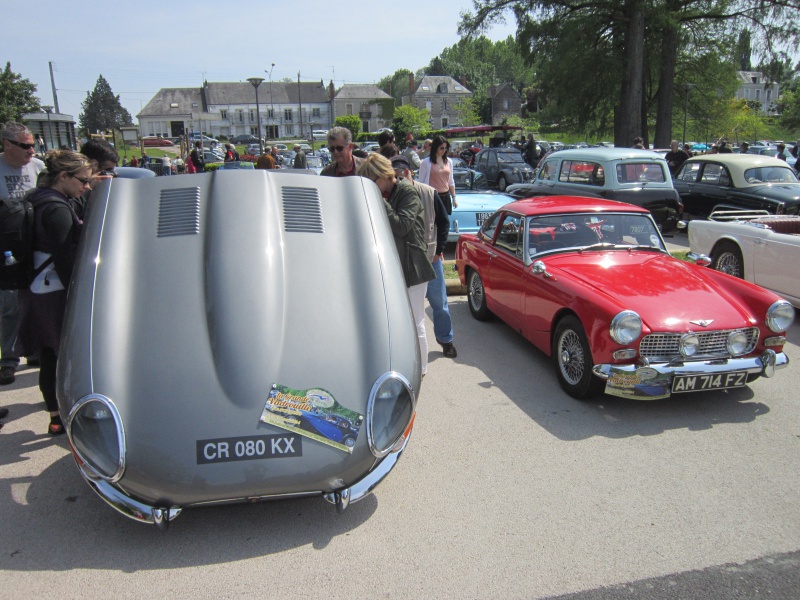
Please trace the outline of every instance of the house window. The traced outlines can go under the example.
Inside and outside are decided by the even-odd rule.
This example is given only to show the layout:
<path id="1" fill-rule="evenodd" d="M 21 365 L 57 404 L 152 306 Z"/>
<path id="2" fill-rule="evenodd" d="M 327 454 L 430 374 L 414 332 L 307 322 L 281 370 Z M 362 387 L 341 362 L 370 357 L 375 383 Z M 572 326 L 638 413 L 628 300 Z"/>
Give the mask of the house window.
<path id="1" fill-rule="evenodd" d="M 509 109 L 509 100 L 507 99 L 503 99 L 502 104 L 503 102 L 503 109 Z"/>
<path id="2" fill-rule="evenodd" d="M 443 116 L 442 119 L 442 128 L 444 128 L 448 127 L 449 123 L 449 118 L 445 116 Z"/>
<path id="3" fill-rule="evenodd" d="M 760 91 L 762 90 L 756 89 L 755 92 L 755 99 L 756 101 L 760 100 Z"/>
<path id="4" fill-rule="evenodd" d="M 425 102 L 425 108 L 430 112 L 432 108 L 432 103 L 430 99 L 426 99 Z"/>
<path id="5" fill-rule="evenodd" d="M 250 109 L 249 114 L 249 118 L 250 122 L 252 122 L 256 120 L 255 111 L 256 110 Z"/>
<path id="6" fill-rule="evenodd" d="M 243 118 L 243 110 L 238 110 L 237 113 L 238 118 L 238 122 L 243 123 L 244 119 Z"/>
<path id="7" fill-rule="evenodd" d="M 767 89 L 769 90 L 766 90 L 766 99 L 767 101 L 771 101 L 771 89 Z"/>
<path id="8" fill-rule="evenodd" d="M 443 112 L 447 111 L 447 100 L 446 98 L 442 98 L 441 101 L 441 111 Z"/>
<path id="9" fill-rule="evenodd" d="M 321 118 L 321 112 L 320 108 L 312 108 L 312 118 Z"/>
<path id="10" fill-rule="evenodd" d="M 352 115 L 353 113 L 353 104 L 349 103 L 347 104 L 346 105 L 346 115 Z"/>
<path id="11" fill-rule="evenodd" d="M 744 92 L 744 97 L 745 99 L 749 99 L 750 95 L 749 93 L 750 91 L 749 89 L 745 89 Z"/>
<path id="12" fill-rule="evenodd" d="M 267 115 L 269 119 L 273 119 L 274 117 L 274 110 L 271 108 L 267 110 Z"/>
<path id="13" fill-rule="evenodd" d="M 284 131 L 285 135 L 289 136 L 290 135 L 294 135 L 294 129 L 293 125 L 285 125 L 284 127 Z"/>
<path id="14" fill-rule="evenodd" d="M 250 129 L 250 135 L 257 136 L 258 136 L 258 127 L 256 126 L 251 126 Z"/>
<path id="15" fill-rule="evenodd" d="M 448 88 L 446 83 L 440 83 L 437 87 L 437 93 L 446 93 L 448 92 Z"/>
<path id="16" fill-rule="evenodd" d="M 224 109 L 223 108 L 220 112 L 220 116 L 222 120 L 227 120 L 228 118 L 228 111 Z"/>
<path id="17" fill-rule="evenodd" d="M 285 109 L 284 112 L 284 120 L 287 122 L 292 122 L 293 120 L 292 109 Z"/>

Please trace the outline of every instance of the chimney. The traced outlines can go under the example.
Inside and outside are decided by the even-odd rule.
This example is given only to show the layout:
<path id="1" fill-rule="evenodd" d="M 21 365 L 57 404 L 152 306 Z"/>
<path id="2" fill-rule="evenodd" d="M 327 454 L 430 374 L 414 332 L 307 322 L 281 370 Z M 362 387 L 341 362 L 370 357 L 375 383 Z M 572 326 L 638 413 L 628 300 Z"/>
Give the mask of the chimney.
<path id="1" fill-rule="evenodd" d="M 465 88 L 467 87 L 466 84 L 466 77 L 464 76 L 463 75 L 460 79 L 460 81 L 461 85 Z"/>
<path id="2" fill-rule="evenodd" d="M 412 99 L 415 92 L 415 81 L 414 74 L 410 72 L 409 79 L 409 92 Z"/>
<path id="3" fill-rule="evenodd" d="M 331 80 L 328 87 L 330 100 L 333 100 L 335 96 L 335 89 L 333 81 Z"/>

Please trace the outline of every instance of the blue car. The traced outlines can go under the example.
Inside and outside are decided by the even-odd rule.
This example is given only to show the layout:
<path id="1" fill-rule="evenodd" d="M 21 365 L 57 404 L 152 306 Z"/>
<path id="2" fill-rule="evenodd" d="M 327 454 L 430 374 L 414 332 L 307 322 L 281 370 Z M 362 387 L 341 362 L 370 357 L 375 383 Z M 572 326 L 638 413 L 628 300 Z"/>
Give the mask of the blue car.
<path id="1" fill-rule="evenodd" d="M 450 219 L 450 229 L 448 235 L 448 242 L 456 242 L 462 233 L 477 233 L 486 219 L 502 206 L 515 199 L 511 196 L 504 193 L 490 190 L 488 183 L 483 174 L 467 168 L 455 168 L 453 173 L 455 184 L 458 207 L 454 207 Z"/>

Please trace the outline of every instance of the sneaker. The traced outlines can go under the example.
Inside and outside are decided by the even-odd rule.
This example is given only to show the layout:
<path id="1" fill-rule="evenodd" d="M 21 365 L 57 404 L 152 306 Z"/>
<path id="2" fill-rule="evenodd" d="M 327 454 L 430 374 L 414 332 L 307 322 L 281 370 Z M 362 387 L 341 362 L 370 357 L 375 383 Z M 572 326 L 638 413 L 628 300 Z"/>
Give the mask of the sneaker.
<path id="1" fill-rule="evenodd" d="M 457 358 L 457 351 L 452 343 L 443 343 L 442 346 L 444 356 L 450 358 Z"/>
<path id="2" fill-rule="evenodd" d="M 0 419 L 2 419 L 6 417 L 9 413 L 9 411 L 8 409 L 4 407 L 0 407 Z"/>
<path id="3" fill-rule="evenodd" d="M 15 367 L 7 365 L 0 367 L 0 385 L 7 385 L 13 383 L 15 380 Z"/>

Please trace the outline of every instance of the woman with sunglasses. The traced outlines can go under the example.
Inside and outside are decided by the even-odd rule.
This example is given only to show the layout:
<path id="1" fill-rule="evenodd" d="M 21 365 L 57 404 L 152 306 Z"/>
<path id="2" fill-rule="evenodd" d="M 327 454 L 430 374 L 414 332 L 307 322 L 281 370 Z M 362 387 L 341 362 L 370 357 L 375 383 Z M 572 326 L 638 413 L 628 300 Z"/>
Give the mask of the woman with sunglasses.
<path id="1" fill-rule="evenodd" d="M 20 316 L 20 328 L 16 345 L 23 357 L 40 352 L 39 387 L 50 415 L 49 435 L 59 435 L 65 432 L 59 413 L 56 395 L 56 378 L 57 356 L 61 335 L 61 328 L 66 306 L 67 287 L 71 278 L 78 238 L 82 224 L 76 212 L 75 200 L 92 187 L 92 165 L 87 157 L 70 150 L 55 150 L 48 153 L 45 161 L 46 171 L 40 178 L 38 187 L 28 192 L 27 197 L 34 209 L 33 241 L 34 257 L 34 268 L 39 271 L 29 288 L 19 290 Z"/>
<path id="2" fill-rule="evenodd" d="M 432 141 L 430 155 L 421 162 L 418 179 L 422 183 L 429 185 L 437 190 L 445 206 L 448 215 L 452 214 L 452 207 L 458 207 L 456 199 L 452 160 L 448 156 L 450 146 L 448 141 L 442 136 L 435 136 Z"/>

